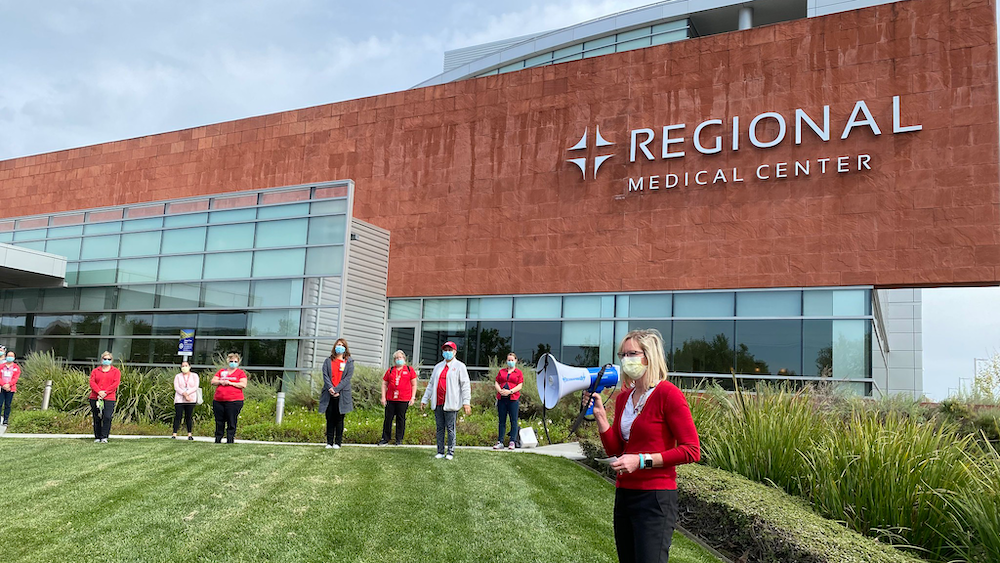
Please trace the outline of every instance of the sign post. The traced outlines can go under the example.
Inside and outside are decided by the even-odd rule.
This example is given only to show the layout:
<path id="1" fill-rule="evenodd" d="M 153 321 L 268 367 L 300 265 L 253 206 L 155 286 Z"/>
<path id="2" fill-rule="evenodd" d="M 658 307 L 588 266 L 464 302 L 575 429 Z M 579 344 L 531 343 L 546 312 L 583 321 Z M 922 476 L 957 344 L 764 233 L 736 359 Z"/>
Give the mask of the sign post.
<path id="1" fill-rule="evenodd" d="M 183 357 L 183 361 L 189 361 L 190 356 L 193 355 L 193 346 L 195 333 L 195 329 L 181 329 L 177 353 Z"/>

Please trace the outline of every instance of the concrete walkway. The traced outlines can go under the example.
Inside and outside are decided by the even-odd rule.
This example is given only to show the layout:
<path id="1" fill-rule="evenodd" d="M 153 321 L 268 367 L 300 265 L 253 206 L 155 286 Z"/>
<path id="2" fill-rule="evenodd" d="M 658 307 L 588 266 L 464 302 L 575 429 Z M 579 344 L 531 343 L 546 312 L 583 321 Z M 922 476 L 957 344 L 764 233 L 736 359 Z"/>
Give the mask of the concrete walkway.
<path id="1" fill-rule="evenodd" d="M 520 448 L 511 452 L 505 449 L 498 452 L 511 453 L 531 453 L 565 458 L 576 461 L 586 459 L 578 443 L 573 442 L 530 448 Z M 20 438 L 61 439 L 93 439 L 91 434 L 48 434 L 6 433 L 6 426 L 0 426 L 0 437 L 12 439 Z M 326 444 L 320 443 L 275 442 L 270 441 L 236 440 L 236 444 L 278 445 L 283 446 L 303 446 L 322 447 Z M 425 449 L 432 450 L 437 446 L 427 445 L 380 446 L 372 444 L 345 444 L 347 448 L 358 447 L 375 448 L 379 447 L 392 448 L 400 447 Z M 109 441 L 144 439 L 170 439 L 170 436 L 125 435 L 111 435 Z M 485 446 L 457 446 L 455 450 L 470 450 L 493 451 L 491 447 Z M 215 438 L 210 437 L 196 436 L 194 441 L 213 443 Z M 179 436 L 178 440 L 186 441 L 186 436 Z"/>

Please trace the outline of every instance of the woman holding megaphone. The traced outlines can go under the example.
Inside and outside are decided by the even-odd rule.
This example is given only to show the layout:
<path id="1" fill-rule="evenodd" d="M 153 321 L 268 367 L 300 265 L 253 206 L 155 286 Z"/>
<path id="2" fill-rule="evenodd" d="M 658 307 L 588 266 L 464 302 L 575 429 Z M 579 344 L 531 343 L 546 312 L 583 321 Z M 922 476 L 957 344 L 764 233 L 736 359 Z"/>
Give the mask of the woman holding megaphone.
<path id="1" fill-rule="evenodd" d="M 616 547 L 620 562 L 667 562 L 678 511 L 675 466 L 698 461 L 700 457 L 699 439 L 686 398 L 678 388 L 666 380 L 668 374 L 665 360 L 662 335 L 654 329 L 630 331 L 620 343 L 618 355 L 626 379 L 622 389 L 615 398 L 614 425 L 610 424 L 600 394 L 584 393 L 584 404 L 592 401 L 602 443 L 608 455 L 617 457 L 610 467 L 617 472 L 615 501 L 613 517 Z"/>

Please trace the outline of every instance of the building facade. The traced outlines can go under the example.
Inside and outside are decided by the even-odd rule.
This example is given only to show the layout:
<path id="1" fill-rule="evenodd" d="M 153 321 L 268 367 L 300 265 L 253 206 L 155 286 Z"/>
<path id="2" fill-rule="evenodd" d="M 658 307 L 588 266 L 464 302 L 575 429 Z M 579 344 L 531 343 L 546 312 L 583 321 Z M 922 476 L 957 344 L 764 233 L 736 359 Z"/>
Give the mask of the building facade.
<path id="1" fill-rule="evenodd" d="M 462 338 L 461 358 L 480 369 L 507 345 L 529 360 L 541 350 L 557 350 L 567 364 L 608 360 L 615 340 L 630 326 L 655 325 L 668 335 L 671 369 L 686 378 L 748 379 L 835 379 L 866 395 L 895 391 L 919 394 L 918 287 L 995 284 L 1000 280 L 1000 192 L 995 5 L 992 1 L 911 0 L 856 9 L 856 2 L 664 2 L 557 31 L 448 55 L 450 68 L 418 89 L 0 162 L 0 189 L 19 202 L 17 218 L 10 217 L 10 243 L 58 253 L 61 241 L 80 238 L 80 259 L 67 258 L 67 282 L 74 293 L 55 308 L 3 291 L 5 338 L 23 336 L 26 350 L 44 337 L 28 314 L 80 315 L 86 292 L 105 286 L 105 324 L 62 340 L 157 340 L 162 334 L 117 334 L 118 315 L 155 314 L 196 312 L 204 361 L 218 346 L 201 340 L 234 340 L 212 328 L 224 310 L 204 299 L 211 283 L 247 283 L 243 344 L 252 368 L 257 327 L 290 327 L 298 313 L 298 335 L 268 333 L 268 340 L 287 342 L 267 360 L 278 370 L 308 370 L 328 339 L 351 333 L 352 347 L 368 347 L 376 364 L 397 348 L 410 349 L 422 364 L 435 362 L 440 338 Z M 155 254 L 121 255 L 125 232 L 86 232 L 90 223 L 129 223 L 132 208 L 163 205 L 163 222 L 175 204 L 220 199 L 256 193 L 256 214 L 218 225 L 254 224 L 255 233 L 273 218 L 260 216 L 264 193 L 350 184 L 339 288 L 306 280 L 337 278 L 336 274 L 308 274 L 310 251 L 333 253 L 334 242 L 311 246 L 308 229 L 316 217 L 306 213 L 306 239 L 279 247 L 208 248 L 210 222 L 182 228 L 206 228 L 204 249 L 171 254 L 162 242 L 174 226 L 149 227 L 162 238 Z M 258 283 L 273 281 L 257 252 L 297 264 L 302 250 L 302 273 L 277 277 L 302 280 L 302 294 L 266 308 L 249 298 Z M 241 277 L 217 278 L 215 254 L 243 254 Z M 84 213 L 81 234 L 50 236 L 58 217 Z M 132 285 L 154 288 L 141 307 L 120 309 Z M 101 201 L 121 216 L 91 221 L 92 201 Z M 193 284 L 182 307 L 170 307 L 174 285 Z M 83 363 L 96 346 L 75 344 L 64 353 Z M 384 294 L 377 294 L 381 252 L 389 254 Z M 157 344 L 141 344 L 140 357 L 158 365 Z M 187 261 L 202 277 L 168 279 Z M 116 252 L 89 239 L 118 236 Z M 339 294 L 338 321 L 317 312 L 333 308 Z M 887 309 L 910 315 L 897 324 Z"/>

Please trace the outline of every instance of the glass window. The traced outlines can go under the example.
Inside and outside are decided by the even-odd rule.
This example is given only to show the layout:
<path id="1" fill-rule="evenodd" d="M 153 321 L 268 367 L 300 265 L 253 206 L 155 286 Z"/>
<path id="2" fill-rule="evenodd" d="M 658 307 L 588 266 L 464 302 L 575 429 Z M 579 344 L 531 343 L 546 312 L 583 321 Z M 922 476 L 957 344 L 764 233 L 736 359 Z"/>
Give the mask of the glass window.
<path id="1" fill-rule="evenodd" d="M 202 284 L 202 298 L 201 302 L 203 306 L 212 307 L 246 307 L 248 303 L 250 283 L 249 281 L 243 281 L 241 282 L 212 282 Z"/>
<path id="2" fill-rule="evenodd" d="M 585 42 L 583 46 L 584 50 L 588 50 L 613 44 L 615 41 L 615 35 L 609 35 L 611 36 L 602 37 L 594 39 L 590 41 Z"/>
<path id="3" fill-rule="evenodd" d="M 158 279 L 162 281 L 168 281 L 198 279 L 202 278 L 202 271 L 203 255 L 188 255 L 186 256 L 166 256 L 159 258 L 160 262 L 158 275 Z"/>
<path id="4" fill-rule="evenodd" d="M 182 308 L 189 309 L 198 307 L 200 294 L 200 284 L 195 283 L 191 284 L 161 284 L 157 286 L 157 294 L 159 298 L 158 304 L 158 308 Z M 193 323 L 187 328 L 194 328 Z"/>
<path id="5" fill-rule="evenodd" d="M 13 239 L 15 241 L 34 240 L 46 238 L 46 229 L 41 229 L 18 230 L 14 232 Z"/>
<path id="6" fill-rule="evenodd" d="M 130 233 L 121 235 L 120 249 L 119 254 L 121 257 L 142 256 L 156 255 L 160 247 L 161 239 L 161 231 L 149 231 L 151 232 Z"/>
<path id="7" fill-rule="evenodd" d="M 33 331 L 35 335 L 62 335 L 66 336 L 70 335 L 72 323 L 72 317 L 69 315 L 40 315 L 36 314 L 34 317 L 34 326 Z"/>
<path id="8" fill-rule="evenodd" d="M 100 349 L 100 339 L 83 338 L 85 339 L 73 339 L 69 341 L 70 345 L 70 353 L 69 358 L 73 361 L 95 361 L 103 350 Z"/>
<path id="9" fill-rule="evenodd" d="M 111 350 L 116 359 L 120 359 L 132 363 L 144 363 L 149 361 L 152 341 L 143 339 L 118 338 L 113 340 Z"/>
<path id="10" fill-rule="evenodd" d="M 798 375 L 802 372 L 801 366 L 802 360 L 801 356 L 802 344 L 801 320 L 747 320 L 736 322 L 736 371 L 741 374 Z"/>
<path id="11" fill-rule="evenodd" d="M 205 251 L 206 227 L 195 228 L 181 229 L 164 231 L 162 237 L 162 245 L 161 250 L 163 254 L 170 254 L 196 252 L 201 252 Z"/>
<path id="12" fill-rule="evenodd" d="M 250 306 L 259 307 L 277 307 L 300 306 L 303 292 L 303 282 L 300 278 L 293 280 L 268 280 L 253 282 L 252 296 Z"/>
<path id="13" fill-rule="evenodd" d="M 68 312 L 76 310 L 76 296 L 77 290 L 70 288 L 55 288 L 43 290 L 43 306 L 45 311 L 50 312 Z"/>
<path id="14" fill-rule="evenodd" d="M 274 310 L 251 312 L 249 322 L 249 336 L 299 336 L 299 326 L 300 310 Z"/>
<path id="15" fill-rule="evenodd" d="M 63 256 L 68 260 L 77 260 L 80 258 L 81 238 L 71 238 L 69 239 L 50 240 L 46 242 L 45 252 L 58 255 Z"/>
<path id="16" fill-rule="evenodd" d="M 271 367 L 294 367 L 296 363 L 295 360 L 295 354 L 296 346 L 288 346 L 284 340 L 252 340 L 247 342 L 247 354 L 246 361 L 248 365 Z"/>
<path id="17" fill-rule="evenodd" d="M 237 222 L 254 221 L 256 218 L 256 208 L 246 208 L 242 209 L 237 209 L 209 212 L 209 223 L 222 223 Z"/>
<path id="18" fill-rule="evenodd" d="M 84 234 L 87 235 L 117 233 L 121 231 L 121 222 L 106 222 L 104 223 L 100 223 L 88 224 L 84 226 Z"/>
<path id="19" fill-rule="evenodd" d="M 116 314 L 115 331 L 115 336 L 150 335 L 152 331 L 152 314 Z"/>
<path id="20" fill-rule="evenodd" d="M 299 203 L 295 204 L 291 204 L 257 208 L 257 215 L 258 219 L 270 219 L 287 217 L 304 216 L 309 214 L 309 203 Z"/>
<path id="21" fill-rule="evenodd" d="M 308 238 L 308 244 L 312 245 L 321 244 L 343 244 L 346 239 L 346 215 L 335 215 L 337 216 L 315 217 L 309 219 Z"/>
<path id="22" fill-rule="evenodd" d="M 710 373 L 729 374 L 734 365 L 734 321 L 695 321 L 673 321 L 673 362 L 675 371 L 693 373 Z"/>
<path id="23" fill-rule="evenodd" d="M 628 296 L 628 316 L 635 318 L 671 318 L 672 294 L 643 294 L 641 295 L 632 295 Z"/>
<path id="24" fill-rule="evenodd" d="M 796 317 L 801 315 L 802 309 L 801 305 L 802 295 L 801 291 L 753 291 L 749 292 L 736 292 L 736 315 L 742 317 Z"/>
<path id="25" fill-rule="evenodd" d="M 833 320 L 803 320 L 803 376 L 833 377 Z"/>
<path id="26" fill-rule="evenodd" d="M 514 318 L 523 319 L 561 318 L 561 300 L 560 296 L 540 296 L 536 297 L 518 297 L 514 298 Z"/>
<path id="27" fill-rule="evenodd" d="M 224 313 L 198 313 L 198 325 L 196 334 L 203 336 L 243 336 L 247 335 L 247 312 L 228 312 Z"/>
<path id="28" fill-rule="evenodd" d="M 599 318 L 601 315 L 601 296 L 565 296 L 563 299 L 563 318 Z"/>
<path id="29" fill-rule="evenodd" d="M 652 33 L 660 33 L 670 31 L 687 31 L 689 23 L 687 19 L 682 19 L 669 22 L 663 23 L 652 26 Z"/>
<path id="30" fill-rule="evenodd" d="M 682 40 L 688 38 L 688 33 L 687 29 L 683 29 L 683 30 L 661 33 L 655 35 L 651 38 L 653 46 Z"/>
<path id="31" fill-rule="evenodd" d="M 246 341 L 238 340 L 229 340 L 209 338 L 196 338 L 195 343 L 193 361 L 200 364 L 211 364 L 223 361 L 228 353 L 235 352 L 242 355 L 243 360 L 242 365 L 249 365 L 248 361 L 250 360 L 246 352 Z"/>
<path id="32" fill-rule="evenodd" d="M 832 300 L 833 316 L 862 316 L 867 314 L 869 301 L 868 291 L 864 289 L 852 289 L 850 290 L 839 290 L 833 291 Z"/>
<path id="33" fill-rule="evenodd" d="M 388 317 L 390 320 L 405 319 L 420 319 L 420 299 L 397 299 L 395 300 L 390 300 L 389 305 Z"/>
<path id="34" fill-rule="evenodd" d="M 101 310 L 113 308 L 114 288 L 80 288 L 80 302 L 79 309 L 84 311 Z"/>
<path id="35" fill-rule="evenodd" d="M 140 285 L 142 286 L 123 287 L 119 288 L 118 297 L 118 309 L 128 310 L 133 309 L 138 310 L 153 309 L 155 300 L 155 285 Z M 98 303 L 99 299 L 96 295 L 93 300 L 95 305 Z M 81 292 L 81 304 L 84 299 L 84 294 Z M 88 290 L 84 289 L 82 292 Z"/>
<path id="36" fill-rule="evenodd" d="M 243 278 L 250 278 L 252 256 L 252 252 L 236 252 L 234 253 L 224 253 L 208 255 L 206 257 L 204 272 L 204 279 Z"/>
<path id="37" fill-rule="evenodd" d="M 84 237 L 80 255 L 81 259 L 115 258 L 118 254 L 119 244 L 119 235 L 106 235 L 106 236 Z"/>
<path id="38" fill-rule="evenodd" d="M 302 248 L 292 249 L 254 251 L 252 277 L 298 276 L 303 274 L 306 250 Z"/>
<path id="39" fill-rule="evenodd" d="M 833 378 L 838 379 L 860 379 L 870 377 L 870 352 L 871 348 L 868 333 L 871 323 L 865 320 L 834 320 L 832 324 L 833 334 L 832 358 L 833 364 Z"/>
<path id="40" fill-rule="evenodd" d="M 508 319 L 512 318 L 512 311 L 513 297 L 492 297 L 490 298 L 473 298 L 468 300 L 469 319 Z"/>
<path id="41" fill-rule="evenodd" d="M 341 274 L 343 270 L 344 254 L 344 246 L 328 246 L 320 247 L 308 248 L 306 254 L 306 266 L 305 271 L 306 275 L 332 276 L 336 276 Z"/>
<path id="42" fill-rule="evenodd" d="M 347 210 L 347 200 L 342 199 L 312 202 L 310 205 L 310 211 L 312 215 L 325 214 L 345 213 Z"/>
<path id="43" fill-rule="evenodd" d="M 36 240 L 38 241 L 33 241 L 15 242 L 16 246 L 23 248 L 40 251 L 44 251 L 46 243 L 46 241 L 42 240 Z"/>
<path id="44" fill-rule="evenodd" d="M 490 322 L 468 322 L 466 329 L 468 355 L 467 359 L 471 366 L 486 367 L 491 363 L 500 364 L 506 360 L 506 356 L 512 349 L 512 321 Z"/>
<path id="45" fill-rule="evenodd" d="M 805 290 L 803 293 L 803 316 L 823 316 L 825 317 L 833 315 L 833 305 L 832 296 L 833 292 L 830 290 Z"/>
<path id="46" fill-rule="evenodd" d="M 552 61 L 552 52 L 547 52 L 540 55 L 528 58 L 524 62 L 525 67 L 528 68 L 551 63 Z"/>
<path id="47" fill-rule="evenodd" d="M 600 321 L 565 321 L 562 327 L 562 345 L 561 356 L 556 358 L 564 364 L 583 367 L 600 366 Z"/>
<path id="48" fill-rule="evenodd" d="M 537 321 L 533 322 L 519 321 L 514 323 L 513 330 L 513 350 L 520 360 L 533 366 L 537 364 L 538 359 L 545 353 L 559 353 L 561 341 L 561 329 L 562 323 L 558 321 Z M 555 359 L 562 361 L 559 357 Z"/>
<path id="49" fill-rule="evenodd" d="M 619 42 L 636 39 L 642 37 L 648 37 L 651 33 L 651 26 L 647 26 L 623 32 L 617 34 L 617 41 Z"/>
<path id="50" fill-rule="evenodd" d="M 137 231 L 153 229 L 158 229 L 162 227 L 163 221 L 163 217 L 154 217 L 148 218 L 127 221 L 123 222 L 122 231 Z"/>
<path id="51" fill-rule="evenodd" d="M 163 222 L 165 228 L 198 225 L 204 225 L 207 221 L 207 213 L 192 213 L 194 214 L 175 215 L 164 217 Z"/>
<path id="52" fill-rule="evenodd" d="M 254 239 L 254 223 L 239 224 L 208 227 L 206 250 L 210 251 L 221 250 L 232 250 L 252 248 Z"/>
<path id="53" fill-rule="evenodd" d="M 571 55 L 578 54 L 582 53 L 583 49 L 583 44 L 581 43 L 558 49 L 553 52 L 553 59 L 557 60 Z"/>
<path id="54" fill-rule="evenodd" d="M 306 244 L 309 219 L 297 219 L 261 222 L 257 224 L 256 248 L 266 248 L 290 246 L 301 246 Z"/>
<path id="55" fill-rule="evenodd" d="M 195 329 L 197 325 L 198 315 L 195 313 L 174 313 L 164 314 L 153 314 L 152 335 L 169 335 L 177 337 L 179 340 L 180 331 Z M 178 340 L 173 340 L 173 350 L 176 354 L 178 344 Z"/>
<path id="56" fill-rule="evenodd" d="M 104 284 L 110 285 L 115 283 L 116 273 L 116 261 L 112 260 L 108 261 L 86 262 L 78 263 L 78 283 L 82 285 L 93 284 L 93 285 Z"/>
<path id="57" fill-rule="evenodd" d="M 72 333 L 80 335 L 107 335 L 111 333 L 111 328 L 110 324 L 111 316 L 107 314 L 100 313 L 96 314 L 73 315 Z"/>
<path id="58" fill-rule="evenodd" d="M 588 58 L 608 54 L 614 53 L 616 48 L 615 45 L 610 45 L 608 46 L 585 51 L 583 57 Z"/>
<path id="59" fill-rule="evenodd" d="M 177 354 L 179 333 L 177 337 L 168 339 L 158 339 L 150 341 L 152 345 L 152 353 L 151 362 L 156 363 L 177 364 L 181 361 L 181 357 Z"/>
<path id="60" fill-rule="evenodd" d="M 654 329 L 660 332 L 662 338 L 664 343 L 664 357 L 667 361 L 669 370 L 673 372 L 676 368 L 674 367 L 671 355 L 672 329 L 672 322 L 665 320 L 646 320 L 638 321 L 634 320 L 627 323 L 627 331 L 639 329 Z M 621 340 L 625 337 L 625 332 L 620 332 L 617 337 L 614 343 L 614 352 L 617 353 Z M 620 364 L 620 360 L 615 356 L 612 363 Z"/>
<path id="61" fill-rule="evenodd" d="M 81 236 L 83 233 L 83 225 L 71 225 L 73 226 L 53 227 L 48 229 L 48 238 L 53 238 L 77 236 Z"/>
<path id="62" fill-rule="evenodd" d="M 13 238 L 13 232 L 4 232 L 0 233 L 0 242 L 4 242 L 8 243 L 12 242 Z"/>
<path id="63" fill-rule="evenodd" d="M 118 263 L 118 283 L 131 283 L 149 281 L 156 281 L 158 259 L 154 257 L 148 258 L 121 260 Z"/>
<path id="64" fill-rule="evenodd" d="M 456 298 L 454 299 L 425 299 L 423 307 L 423 319 L 466 319 L 466 312 L 467 300 L 463 298 Z"/>
<path id="65" fill-rule="evenodd" d="M 3 316 L 0 320 L 0 334 L 7 336 L 20 335 L 26 334 L 26 315 L 8 315 Z M 15 348 L 15 352 L 20 353 L 20 351 Z"/>
<path id="66" fill-rule="evenodd" d="M 426 322 L 422 323 L 420 358 L 420 364 L 431 366 L 442 360 L 441 347 L 446 341 L 454 341 L 457 347 L 456 358 L 466 363 L 467 355 L 465 344 L 465 323 L 461 321 L 452 321 L 448 322 Z"/>
<path id="67" fill-rule="evenodd" d="M 674 316 L 691 318 L 706 317 L 734 317 L 734 294 L 730 292 L 713 292 L 711 293 L 680 293 L 674 294 Z"/>

